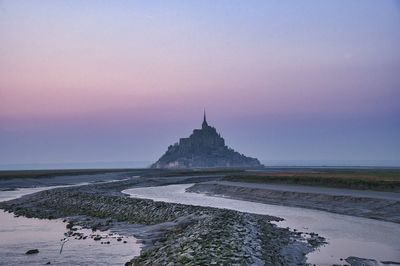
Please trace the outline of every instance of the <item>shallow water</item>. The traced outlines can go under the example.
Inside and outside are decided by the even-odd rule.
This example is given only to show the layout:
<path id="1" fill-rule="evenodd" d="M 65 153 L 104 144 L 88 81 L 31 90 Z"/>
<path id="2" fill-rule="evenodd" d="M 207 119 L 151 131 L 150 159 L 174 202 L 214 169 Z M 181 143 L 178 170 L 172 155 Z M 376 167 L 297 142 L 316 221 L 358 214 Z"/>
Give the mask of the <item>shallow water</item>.
<path id="1" fill-rule="evenodd" d="M 72 237 L 65 243 L 61 254 L 60 255 L 61 241 L 64 237 L 63 233 L 66 232 L 65 223 L 59 220 L 44 220 L 21 217 L 16 217 L 12 214 L 1 211 L 0 216 L 1 225 L 0 230 L 0 265 L 43 265 L 50 261 L 52 265 L 122 265 L 138 254 L 140 249 L 134 237 L 124 238 L 128 243 L 117 241 L 117 235 L 103 240 L 110 241 L 110 244 L 101 244 L 101 241 L 95 241 L 89 237 L 84 240 L 77 240 Z M 25 252 L 31 249 L 38 249 L 40 253 L 26 256 Z M 84 229 L 78 231 L 87 235 L 92 234 L 91 230 Z M 103 235 L 110 232 L 95 232 Z"/>
<path id="2" fill-rule="evenodd" d="M 185 189 L 193 184 L 185 184 L 181 185 L 174 185 L 154 187 L 136 188 L 124 190 L 123 193 L 129 194 L 131 197 L 153 199 L 153 200 L 201 206 L 205 206 L 230 209 L 245 212 L 276 216 L 286 219 L 284 221 L 276 223 L 282 227 L 287 227 L 305 232 L 314 232 L 326 238 L 329 244 L 322 247 L 318 250 L 308 255 L 308 262 L 314 264 L 321 265 L 344 264 L 339 258 L 346 258 L 349 256 L 354 256 L 372 259 L 379 261 L 400 261 L 400 225 L 393 223 L 380 221 L 369 219 L 336 214 L 309 209 L 273 205 L 230 199 L 228 198 L 208 196 L 203 194 L 185 192 Z"/>
<path id="3" fill-rule="evenodd" d="M 49 186 L 45 186 L 22 188 L 18 188 L 11 190 L 0 190 L 0 202 L 15 199 L 23 196 L 26 195 L 46 190 L 57 188 L 70 187 L 86 185 L 95 183 L 98 184 L 110 183 L 127 180 L 130 178 L 122 178 L 124 179 L 100 180 L 102 181 L 88 182 L 81 182 L 74 184 L 65 185 Z M 136 176 L 131 177 L 131 178 L 135 178 Z"/>
<path id="4" fill-rule="evenodd" d="M 79 232 L 89 236 L 86 240 L 77 240 L 72 237 L 65 243 L 61 255 L 60 250 L 65 231 L 67 231 L 64 223 L 60 220 L 50 220 L 20 217 L 14 217 L 14 214 L 0 211 L 0 265 L 43 265 L 49 262 L 53 265 L 122 265 L 140 253 L 140 244 L 136 243 L 136 238 L 132 237 L 126 237 L 122 239 L 128 242 L 123 244 L 123 241 L 117 241 L 117 235 L 110 236 L 103 241 L 110 241 L 110 244 L 101 244 L 101 241 L 95 241 L 90 238 L 91 230 L 83 229 L 79 230 Z M 36 188 L 23 188 L 10 191 L 0 191 L 0 201 L 10 200 L 21 196 L 56 187 L 40 187 Z M 26 256 L 25 252 L 31 249 L 38 249 L 40 253 Z M 96 232 L 96 234 L 107 235 L 111 232 Z M 64 186 L 55 186 L 58 187 L 66 187 Z"/>
<path id="5" fill-rule="evenodd" d="M 0 202 L 2 201 L 6 201 L 18 198 L 23 196 L 26 195 L 38 192 L 45 190 L 56 188 L 66 187 L 84 185 L 89 183 L 79 183 L 81 184 L 74 185 L 70 185 L 52 186 L 41 187 L 27 188 L 19 188 L 12 190 L 4 191 L 0 191 Z"/>

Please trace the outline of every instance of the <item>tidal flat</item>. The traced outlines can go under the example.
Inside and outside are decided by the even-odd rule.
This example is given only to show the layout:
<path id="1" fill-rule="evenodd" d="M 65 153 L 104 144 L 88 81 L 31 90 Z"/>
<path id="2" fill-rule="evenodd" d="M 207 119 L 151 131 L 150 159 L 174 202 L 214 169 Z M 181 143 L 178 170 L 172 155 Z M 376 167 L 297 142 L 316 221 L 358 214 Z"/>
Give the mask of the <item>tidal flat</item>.
<path id="1" fill-rule="evenodd" d="M 24 196 L 14 200 L 0 203 L 0 207 L 15 214 L 30 218 L 53 219 L 66 219 L 75 225 L 94 230 L 107 230 L 132 233 L 140 240 L 144 247 L 140 255 L 134 258 L 127 264 L 138 265 L 165 265 L 172 262 L 177 265 L 208 264 L 222 263 L 229 264 L 252 264 L 285 265 L 296 262 L 305 263 L 305 254 L 317 247 L 325 241 L 317 235 L 308 236 L 308 241 L 302 236 L 285 228 L 280 228 L 271 222 L 281 218 L 265 215 L 250 214 L 231 210 L 186 205 L 131 198 L 120 192 L 124 189 L 133 187 L 155 185 L 164 185 L 174 183 L 185 183 L 199 181 L 199 176 L 194 177 L 134 178 L 130 180 L 101 184 L 95 184 L 73 187 L 52 189 Z M 201 177 L 202 181 L 220 177 Z"/>
<path id="2" fill-rule="evenodd" d="M 112 174 L 106 180 L 97 173 L 93 183 L 70 187 L 55 188 L 23 196 L 17 199 L 0 203 L 0 208 L 11 213 L 4 213 L 11 219 L 21 218 L 34 221 L 60 221 L 67 236 L 86 237 L 92 242 L 86 242 L 81 240 L 81 244 L 98 243 L 106 249 L 113 250 L 114 246 L 123 243 L 122 238 L 131 238 L 127 246 L 131 251 L 130 257 L 117 254 L 108 256 L 111 261 L 115 258 L 116 264 L 139 265 L 211 265 L 216 264 L 235 265 L 305 265 L 311 261 L 324 261 L 331 251 L 340 254 L 349 254 L 348 250 L 344 253 L 328 248 L 330 239 L 318 230 L 329 232 L 328 224 L 342 221 L 328 215 L 324 215 L 326 222 L 305 217 L 314 215 L 316 211 L 308 209 L 299 209 L 304 219 L 291 224 L 290 219 L 282 221 L 285 213 L 272 211 L 268 204 L 258 203 L 268 211 L 257 213 L 251 204 L 254 199 L 240 198 L 244 195 L 260 195 L 247 190 L 249 187 L 234 188 L 233 192 L 225 187 L 217 193 L 211 190 L 210 184 L 221 184 L 227 174 L 242 174 L 242 171 L 213 170 L 213 171 L 193 171 L 186 175 L 184 171 L 178 171 L 175 176 L 172 171 L 144 172 L 130 172 L 125 175 L 118 174 L 118 181 Z M 199 199 L 194 203 L 187 200 L 171 202 L 171 195 L 165 194 L 171 186 L 182 186 L 195 193 L 186 193 L 190 196 L 200 193 L 214 194 L 220 196 L 240 199 L 239 203 L 227 205 L 214 205 L 198 206 L 206 200 Z M 161 191 L 161 196 L 157 198 L 137 195 L 129 196 L 123 193 L 132 189 L 150 191 L 154 189 Z M 358 265 L 362 259 L 355 248 L 350 254 L 352 263 L 345 261 L 348 257 L 335 257 L 335 264 L 345 264 Z M 380 250 L 383 246 L 373 246 L 373 237 L 361 230 L 356 231 L 365 235 L 365 247 Z M 380 262 L 398 259 L 385 247 L 386 251 L 378 258 Z M 307 229 L 307 218 L 310 223 L 317 222 L 321 225 L 325 224 L 327 228 L 318 227 Z M 345 220 L 357 226 L 357 221 L 350 216 L 343 216 Z M 51 178 L 45 177 L 38 180 L 52 184 Z M 390 250 L 400 250 L 394 241 Z M 112 241 L 108 244 L 100 244 L 107 241 L 105 231 Z M 105 261 L 101 256 L 97 256 L 98 265 Z M 113 233 L 120 236 L 120 241 L 112 237 Z M 221 198 L 202 195 L 217 201 Z M 346 240 L 342 246 L 352 244 Z M 374 228 L 385 230 L 377 224 Z M 241 203 L 245 207 L 236 209 Z M 399 228 L 395 226 L 385 226 L 389 228 Z M 319 249 L 325 252 L 314 253 Z M 0 193 L 14 192 L 7 190 Z M 297 201 L 302 201 L 300 196 Z"/>

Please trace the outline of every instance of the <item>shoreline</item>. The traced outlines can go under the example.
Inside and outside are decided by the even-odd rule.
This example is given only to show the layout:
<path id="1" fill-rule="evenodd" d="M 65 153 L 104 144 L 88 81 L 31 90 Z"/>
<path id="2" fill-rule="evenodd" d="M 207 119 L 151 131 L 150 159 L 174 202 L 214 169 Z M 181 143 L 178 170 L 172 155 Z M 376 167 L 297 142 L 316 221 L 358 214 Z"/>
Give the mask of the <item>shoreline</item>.
<path id="1" fill-rule="evenodd" d="M 269 222 L 279 220 L 277 217 L 244 213 L 236 211 L 169 203 L 155 202 L 151 200 L 135 199 L 130 198 L 120 192 L 124 188 L 128 188 L 153 185 L 162 185 L 179 182 L 189 183 L 197 179 L 196 177 L 177 180 L 161 178 L 142 178 L 105 184 L 98 184 L 69 188 L 60 188 L 27 195 L 11 201 L 0 203 L 0 207 L 18 215 L 48 219 L 65 218 L 81 226 L 99 229 L 119 230 L 129 232 L 143 241 L 144 248 L 139 256 L 130 261 L 127 265 L 166 264 L 170 262 L 181 263 L 192 261 L 205 264 L 209 264 L 221 262 L 231 264 L 237 263 L 249 265 L 254 263 L 272 265 L 305 264 L 306 259 L 305 255 L 324 243 L 324 239 L 315 234 L 310 235 L 306 240 L 301 236 L 301 232 L 292 232 L 287 229 L 280 228 Z"/>
<path id="2" fill-rule="evenodd" d="M 2 240 L 0 244 L 0 265 L 43 265 L 47 264 L 62 265 L 79 265 L 83 264 L 88 265 L 122 265 L 127 261 L 138 255 L 140 251 L 140 245 L 132 235 L 122 235 L 109 230 L 101 231 L 93 231 L 89 228 L 84 228 L 78 225 L 71 226 L 66 219 L 55 219 L 51 220 L 45 219 L 28 218 L 21 216 L 16 217 L 13 213 L 4 212 L 0 209 L 0 218 L 2 226 L 0 233 L 0 237 Z M 37 250 L 37 255 L 31 256 L 27 256 L 26 251 Z M 98 240 L 100 235 L 101 240 Z"/>

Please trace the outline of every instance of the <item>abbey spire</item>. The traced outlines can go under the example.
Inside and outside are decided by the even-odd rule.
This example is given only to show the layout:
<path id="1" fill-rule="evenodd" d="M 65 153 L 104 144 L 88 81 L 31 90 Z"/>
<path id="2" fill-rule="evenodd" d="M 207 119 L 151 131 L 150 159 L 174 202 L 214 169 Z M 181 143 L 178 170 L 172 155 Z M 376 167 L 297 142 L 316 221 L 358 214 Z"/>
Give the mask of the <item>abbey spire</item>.
<path id="1" fill-rule="evenodd" d="M 206 120 L 206 113 L 204 108 L 204 114 L 202 126 L 203 129 L 208 127 L 208 124 Z"/>

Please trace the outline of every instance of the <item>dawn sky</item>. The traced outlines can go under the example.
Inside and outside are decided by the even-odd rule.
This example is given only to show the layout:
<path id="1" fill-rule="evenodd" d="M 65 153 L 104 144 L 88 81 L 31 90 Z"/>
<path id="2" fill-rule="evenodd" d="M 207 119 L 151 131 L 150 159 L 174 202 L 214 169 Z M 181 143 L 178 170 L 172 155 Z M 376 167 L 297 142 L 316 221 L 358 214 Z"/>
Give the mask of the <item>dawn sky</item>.
<path id="1" fill-rule="evenodd" d="M 328 1 L 110 1 L 4 1 L 0 2 L 0 164 L 136 161 L 155 161 L 172 144 L 201 125 L 203 107 L 207 110 L 209 121 L 225 138 L 227 144 L 240 152 L 263 160 L 280 161 L 385 161 L 400 167 L 400 1 L 381 0 L 347 1 L 336 0 Z"/>

